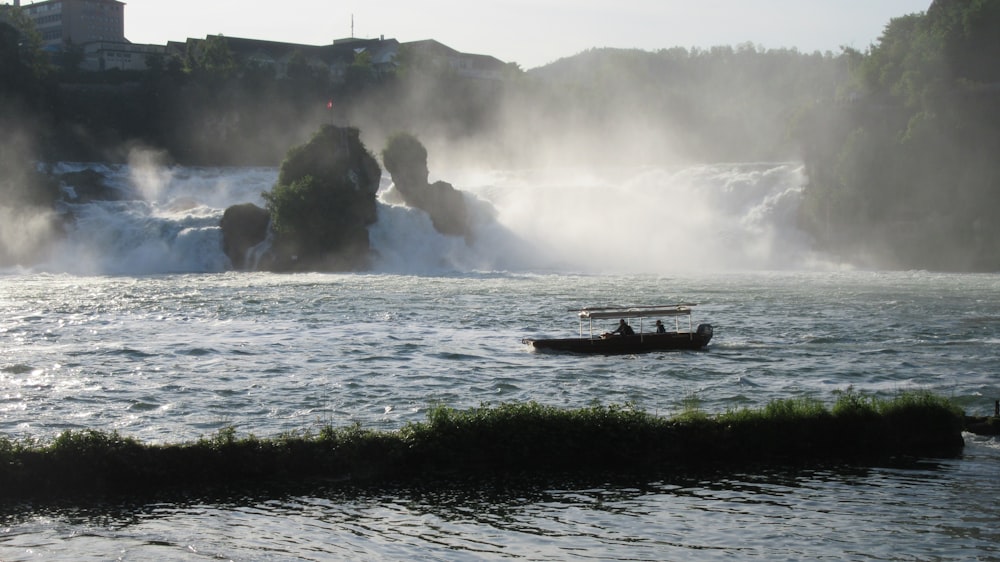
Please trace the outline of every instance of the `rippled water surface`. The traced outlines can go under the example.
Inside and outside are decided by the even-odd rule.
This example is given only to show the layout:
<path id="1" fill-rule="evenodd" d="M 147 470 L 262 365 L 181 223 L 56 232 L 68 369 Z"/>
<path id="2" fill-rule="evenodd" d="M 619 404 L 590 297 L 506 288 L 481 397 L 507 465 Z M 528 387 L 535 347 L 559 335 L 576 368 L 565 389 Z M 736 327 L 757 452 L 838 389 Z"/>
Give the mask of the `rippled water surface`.
<path id="1" fill-rule="evenodd" d="M 926 389 L 954 398 L 971 414 L 990 414 L 999 395 L 1000 276 L 911 273 L 826 272 L 822 273 L 745 273 L 630 277 L 491 273 L 444 276 L 211 274 L 95 277 L 16 273 L 0 277 L 0 429 L 9 436 L 47 439 L 69 428 L 112 430 L 150 442 L 190 441 L 228 426 L 260 436 L 357 423 L 382 430 L 425 419 L 427 407 L 440 403 L 458 407 L 529 400 L 564 406 L 633 402 L 646 411 L 669 416 L 694 405 L 708 412 L 763 405 L 776 398 L 811 396 L 828 402 L 846 388 L 889 396 L 908 389 Z M 1000 454 L 995 440 L 970 437 L 963 459 L 925 460 L 911 466 L 788 471 L 659 482 L 497 483 L 372 491 L 332 488 L 270 497 L 196 498 L 159 504 L 75 506 L 5 506 L 0 537 L 0 559 L 227 559 L 250 560 L 556 558 L 643 560 L 686 559 L 1000 559 L 996 524 L 1000 519 Z M 716 335 L 708 351 L 615 357 L 534 354 L 519 342 L 524 336 L 573 336 L 579 326 L 570 308 L 605 304 L 656 304 L 696 301 L 695 322 L 712 322 Z"/>

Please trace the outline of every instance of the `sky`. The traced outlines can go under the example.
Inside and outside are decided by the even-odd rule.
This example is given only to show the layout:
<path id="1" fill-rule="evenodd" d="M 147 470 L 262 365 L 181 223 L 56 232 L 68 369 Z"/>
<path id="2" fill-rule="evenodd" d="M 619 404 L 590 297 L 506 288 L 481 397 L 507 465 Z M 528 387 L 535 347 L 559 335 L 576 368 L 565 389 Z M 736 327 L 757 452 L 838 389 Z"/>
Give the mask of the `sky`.
<path id="1" fill-rule="evenodd" d="M 393 37 L 401 42 L 434 39 L 462 52 L 490 55 L 528 70 L 595 47 L 636 48 L 651 51 L 680 46 L 688 49 L 749 43 L 766 48 L 795 48 L 804 52 L 839 52 L 842 45 L 863 51 L 876 41 L 891 18 L 926 10 L 932 0 L 285 0 L 281 2 L 254 0 L 125 0 L 126 36 L 131 42 L 160 44 L 213 34 L 319 45 L 352 35 L 359 38 Z M 33 0 L 22 0 L 24 6 Z"/>

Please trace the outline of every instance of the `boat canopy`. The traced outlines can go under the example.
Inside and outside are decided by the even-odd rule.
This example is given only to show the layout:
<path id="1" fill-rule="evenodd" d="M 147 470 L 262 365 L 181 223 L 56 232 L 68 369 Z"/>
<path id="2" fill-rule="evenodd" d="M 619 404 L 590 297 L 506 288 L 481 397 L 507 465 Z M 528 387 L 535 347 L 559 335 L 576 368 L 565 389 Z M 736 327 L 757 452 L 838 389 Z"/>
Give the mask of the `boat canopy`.
<path id="1" fill-rule="evenodd" d="M 691 316 L 691 307 L 696 306 L 696 303 L 679 303 L 674 305 L 632 306 L 589 307 L 581 309 L 570 309 L 578 312 L 580 323 L 580 337 L 584 337 L 584 320 L 589 320 L 589 327 L 590 337 L 594 338 L 594 320 L 618 318 L 639 318 L 639 334 L 643 335 L 643 318 L 652 317 L 675 317 L 675 330 L 679 331 L 679 317 L 688 316 L 689 331 L 693 331 L 693 324 Z"/>
<path id="2" fill-rule="evenodd" d="M 691 308 L 698 303 L 681 303 L 672 305 L 640 306 L 591 307 L 579 309 L 578 314 L 581 319 L 588 319 L 631 318 L 659 317 L 691 315 Z"/>

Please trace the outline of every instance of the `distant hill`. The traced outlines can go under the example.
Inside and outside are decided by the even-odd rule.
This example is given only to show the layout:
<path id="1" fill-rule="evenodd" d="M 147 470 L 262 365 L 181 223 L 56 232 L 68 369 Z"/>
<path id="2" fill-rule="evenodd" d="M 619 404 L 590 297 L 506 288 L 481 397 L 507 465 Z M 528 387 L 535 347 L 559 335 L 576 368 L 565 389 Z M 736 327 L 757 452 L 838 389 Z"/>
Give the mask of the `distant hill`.
<path id="1" fill-rule="evenodd" d="M 634 49 L 592 49 L 525 72 L 522 97 L 545 109 L 545 118 L 554 128 L 570 128 L 589 135 L 596 131 L 640 138 L 647 148 L 631 152 L 641 160 L 649 160 L 650 143 L 657 145 L 660 154 L 667 152 L 679 159 L 713 161 L 723 160 L 790 159 L 801 157 L 797 145 L 788 135 L 789 125 L 801 108 L 821 99 L 833 99 L 848 76 L 847 58 L 830 54 L 805 54 L 792 49 L 763 50 L 747 44 L 736 47 L 717 47 L 707 50 L 667 49 L 653 52 Z"/>

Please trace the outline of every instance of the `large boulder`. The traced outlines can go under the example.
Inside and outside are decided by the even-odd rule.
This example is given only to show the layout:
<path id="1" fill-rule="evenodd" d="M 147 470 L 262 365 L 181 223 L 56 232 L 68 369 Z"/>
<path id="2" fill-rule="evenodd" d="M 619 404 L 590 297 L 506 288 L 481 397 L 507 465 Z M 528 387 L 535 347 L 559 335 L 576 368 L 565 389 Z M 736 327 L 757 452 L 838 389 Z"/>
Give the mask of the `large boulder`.
<path id="1" fill-rule="evenodd" d="M 247 203 L 232 206 L 226 209 L 220 223 L 223 235 L 223 248 L 225 253 L 229 258 L 233 268 L 239 270 L 253 269 L 257 266 L 256 260 L 251 259 L 251 250 L 258 247 L 266 240 L 270 218 L 270 213 L 265 209 L 251 203 Z"/>
<path id="2" fill-rule="evenodd" d="M 260 231 L 251 228 L 235 229 L 248 235 L 243 239 L 231 239 L 224 228 L 224 246 L 232 264 L 245 263 L 245 251 L 273 234 L 270 247 L 259 255 L 258 268 L 275 271 L 346 271 L 367 269 L 371 253 L 367 228 L 377 220 L 377 203 L 376 199 L 381 173 L 378 163 L 360 141 L 358 129 L 326 125 L 309 142 L 290 149 L 281 167 L 277 183 L 271 191 L 264 193 L 271 227 L 262 237 Z"/>
<path id="3" fill-rule="evenodd" d="M 428 183 L 427 151 L 417 138 L 407 133 L 400 133 L 391 137 L 382 153 L 384 165 L 392 177 L 394 186 L 399 195 L 408 206 L 423 210 L 428 214 L 436 230 L 442 234 L 465 237 L 466 241 L 471 241 L 472 229 L 469 210 L 464 195 L 447 182 L 439 181 L 432 184 Z"/>

